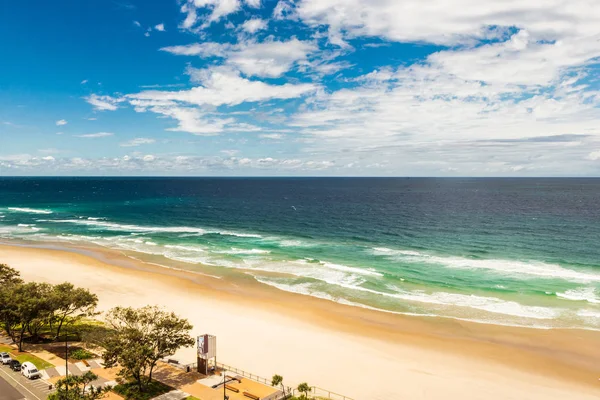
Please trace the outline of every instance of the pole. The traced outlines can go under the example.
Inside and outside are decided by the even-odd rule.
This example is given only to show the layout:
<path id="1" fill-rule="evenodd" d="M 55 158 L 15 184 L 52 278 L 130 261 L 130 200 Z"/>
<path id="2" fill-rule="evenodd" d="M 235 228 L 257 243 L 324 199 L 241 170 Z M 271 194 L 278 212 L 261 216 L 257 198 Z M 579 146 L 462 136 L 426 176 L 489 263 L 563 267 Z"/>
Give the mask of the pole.
<path id="1" fill-rule="evenodd" d="M 65 381 L 66 395 L 67 400 L 68 398 L 68 371 L 68 332 L 66 326 L 65 328 L 65 364 L 66 370 Z"/>
<path id="2" fill-rule="evenodd" d="M 223 384 L 224 396 L 224 400 L 228 400 L 228 398 L 226 394 L 226 371 L 227 370 L 223 369 L 224 382 Z"/>

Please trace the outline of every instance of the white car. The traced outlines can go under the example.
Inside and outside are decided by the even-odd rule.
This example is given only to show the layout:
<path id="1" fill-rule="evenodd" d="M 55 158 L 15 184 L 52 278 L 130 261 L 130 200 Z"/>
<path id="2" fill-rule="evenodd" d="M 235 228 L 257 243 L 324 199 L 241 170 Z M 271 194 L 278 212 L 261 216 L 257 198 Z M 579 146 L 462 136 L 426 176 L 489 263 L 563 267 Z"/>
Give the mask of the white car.
<path id="1" fill-rule="evenodd" d="M 41 378 L 41 374 L 33 363 L 29 362 L 25 362 L 22 364 L 21 371 L 22 375 L 29 379 L 34 379 Z"/>
<path id="2" fill-rule="evenodd" d="M 0 353 L 0 362 L 4 365 L 8 365 L 12 360 L 9 354 L 5 352 L 1 352 L 3 353 Z"/>

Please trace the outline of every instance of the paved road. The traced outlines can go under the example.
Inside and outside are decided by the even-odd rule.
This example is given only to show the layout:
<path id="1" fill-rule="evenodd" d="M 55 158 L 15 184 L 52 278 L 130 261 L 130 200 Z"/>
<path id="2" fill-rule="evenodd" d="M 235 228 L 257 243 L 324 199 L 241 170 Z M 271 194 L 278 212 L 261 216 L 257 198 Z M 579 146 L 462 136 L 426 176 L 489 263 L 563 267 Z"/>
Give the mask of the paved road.
<path id="1" fill-rule="evenodd" d="M 22 399 L 33 400 L 45 400 L 51 391 L 48 388 L 48 383 L 42 380 L 37 379 L 32 381 L 24 377 L 19 373 L 11 370 L 5 366 L 0 366 L 0 400 L 5 400 L 2 396 L 4 385 L 9 384 L 12 388 L 16 388 L 21 394 L 20 397 L 15 398 L 13 397 L 7 397 L 6 400 L 18 400 Z"/>
<path id="2" fill-rule="evenodd" d="M 26 396 L 25 396 L 12 386 L 0 375 L 0 400 L 19 400 L 26 399 Z"/>

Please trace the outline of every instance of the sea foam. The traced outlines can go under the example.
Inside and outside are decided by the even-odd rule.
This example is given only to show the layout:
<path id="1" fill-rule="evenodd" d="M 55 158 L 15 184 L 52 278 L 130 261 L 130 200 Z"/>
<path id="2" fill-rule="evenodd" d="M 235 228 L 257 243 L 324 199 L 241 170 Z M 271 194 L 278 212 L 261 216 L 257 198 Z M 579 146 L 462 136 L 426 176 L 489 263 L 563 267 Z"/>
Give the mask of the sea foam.
<path id="1" fill-rule="evenodd" d="M 84 225 L 116 231 L 131 232 L 158 233 L 193 233 L 201 235 L 210 234 L 216 234 L 229 236 L 246 237 L 260 238 L 262 235 L 254 234 L 233 232 L 229 231 L 209 230 L 197 227 L 177 226 L 173 227 L 155 226 L 144 226 L 129 224 L 122 224 L 99 220 L 67 219 L 62 220 L 46 220 L 46 222 L 59 223 L 69 223 L 73 224 Z"/>
<path id="2" fill-rule="evenodd" d="M 13 207 L 8 207 L 7 209 L 13 212 L 27 213 L 40 214 L 51 214 L 54 212 L 50 210 L 38 209 L 29 208 Z"/>
<path id="3" fill-rule="evenodd" d="M 409 250 L 396 250 L 384 248 L 372 248 L 373 254 L 387 257 L 394 260 L 406 263 L 423 263 L 439 265 L 445 268 L 459 269 L 486 270 L 499 274 L 522 278 L 531 278 L 560 279 L 575 282 L 600 282 L 600 274 L 569 269 L 556 264 L 552 264 L 536 261 L 520 261 L 496 259 L 475 259 L 452 256 L 445 257 L 434 255 L 425 254 L 420 252 Z"/>
<path id="4" fill-rule="evenodd" d="M 584 287 L 576 289 L 568 290 L 562 293 L 556 293 L 556 296 L 565 299 L 575 301 L 586 301 L 590 303 L 596 304 L 600 304 L 600 298 L 597 297 L 595 293 L 595 288 L 591 287 Z"/>

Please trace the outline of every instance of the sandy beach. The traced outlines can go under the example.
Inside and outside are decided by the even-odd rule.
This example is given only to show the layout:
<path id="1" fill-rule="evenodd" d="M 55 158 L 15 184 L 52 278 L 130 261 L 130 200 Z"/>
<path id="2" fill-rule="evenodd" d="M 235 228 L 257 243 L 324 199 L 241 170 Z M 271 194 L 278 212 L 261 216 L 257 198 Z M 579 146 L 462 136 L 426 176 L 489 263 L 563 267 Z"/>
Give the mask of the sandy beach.
<path id="1" fill-rule="evenodd" d="M 56 283 L 67 281 L 89 289 L 99 296 L 101 311 L 119 305 L 136 307 L 155 303 L 188 318 L 194 326 L 194 334 L 211 333 L 218 337 L 217 360 L 268 378 L 276 373 L 284 376 L 284 383 L 294 386 L 303 381 L 358 399 L 525 399 L 600 399 L 600 332 L 573 330 L 540 330 L 480 324 L 440 318 L 411 317 L 373 311 L 280 291 L 257 283 L 251 277 L 231 280 L 160 267 L 130 259 L 116 252 L 93 250 L 86 252 L 64 249 L 47 249 L 1 245 L 0 260 L 19 270 L 24 279 Z M 184 349 L 176 357 L 185 362 L 195 362 L 194 349 Z"/>

